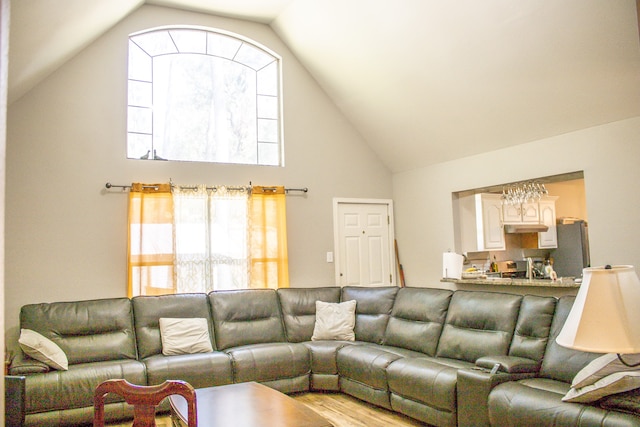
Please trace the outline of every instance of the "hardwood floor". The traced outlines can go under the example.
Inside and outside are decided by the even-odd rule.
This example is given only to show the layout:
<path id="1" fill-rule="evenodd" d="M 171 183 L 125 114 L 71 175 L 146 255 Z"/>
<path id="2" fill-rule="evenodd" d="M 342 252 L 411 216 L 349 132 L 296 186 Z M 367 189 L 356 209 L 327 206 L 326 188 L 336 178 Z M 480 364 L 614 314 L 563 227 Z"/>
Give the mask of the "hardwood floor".
<path id="1" fill-rule="evenodd" d="M 306 404 L 326 419 L 330 421 L 335 427 L 386 427 L 390 426 L 399 427 L 411 427 L 426 426 L 426 425 L 408 417 L 362 401 L 342 393 L 322 393 L 315 392 L 311 393 L 303 393 L 290 396 L 298 401 Z"/>
<path id="2" fill-rule="evenodd" d="M 342 393 L 324 393 L 314 392 L 312 393 L 301 393 L 290 395 L 296 400 L 307 405 L 332 423 L 336 427 L 422 427 L 426 425 L 404 416 L 367 403 Z M 171 427 L 170 416 L 157 417 L 157 427 Z M 113 424 L 109 427 L 131 427 L 132 422 L 121 424 Z"/>

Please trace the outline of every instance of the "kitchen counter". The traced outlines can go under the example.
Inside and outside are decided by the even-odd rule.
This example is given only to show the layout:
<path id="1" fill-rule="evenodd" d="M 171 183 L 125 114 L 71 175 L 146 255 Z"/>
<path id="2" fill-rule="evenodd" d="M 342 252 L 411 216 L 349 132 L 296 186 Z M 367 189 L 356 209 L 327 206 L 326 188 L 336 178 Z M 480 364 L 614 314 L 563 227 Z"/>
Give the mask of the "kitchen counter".
<path id="1" fill-rule="evenodd" d="M 538 279 L 528 280 L 530 279 L 486 277 L 488 278 L 470 278 L 466 279 L 442 278 L 440 282 L 447 282 L 459 284 L 509 286 L 522 286 L 545 287 L 568 288 L 579 288 L 581 283 L 575 282 L 573 278 L 559 278 L 558 280 L 554 281 L 547 279 Z"/>

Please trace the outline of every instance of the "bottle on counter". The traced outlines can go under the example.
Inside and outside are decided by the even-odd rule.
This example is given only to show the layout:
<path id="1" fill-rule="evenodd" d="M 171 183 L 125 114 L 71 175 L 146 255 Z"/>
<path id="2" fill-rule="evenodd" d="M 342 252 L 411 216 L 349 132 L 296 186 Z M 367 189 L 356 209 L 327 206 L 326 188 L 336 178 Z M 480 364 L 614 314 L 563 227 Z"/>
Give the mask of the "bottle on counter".
<path id="1" fill-rule="evenodd" d="M 493 272 L 497 272 L 499 271 L 498 266 L 495 255 L 494 254 L 494 258 L 490 265 L 490 271 Z"/>

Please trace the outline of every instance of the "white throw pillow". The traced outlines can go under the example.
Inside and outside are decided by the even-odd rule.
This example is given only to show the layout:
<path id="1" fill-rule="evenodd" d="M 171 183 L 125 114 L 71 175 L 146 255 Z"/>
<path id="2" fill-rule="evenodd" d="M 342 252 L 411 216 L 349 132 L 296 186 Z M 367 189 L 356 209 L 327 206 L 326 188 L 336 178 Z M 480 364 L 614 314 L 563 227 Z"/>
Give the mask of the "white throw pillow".
<path id="1" fill-rule="evenodd" d="M 355 323 L 355 319 L 356 301 L 353 300 L 340 303 L 329 303 L 321 301 L 316 301 L 316 320 L 314 330 L 312 337 L 312 341 L 321 340 L 334 340 L 355 341 L 355 335 L 354 331 Z"/>
<path id="2" fill-rule="evenodd" d="M 160 318 L 159 321 L 162 345 L 162 353 L 165 355 L 174 355 L 212 352 L 213 350 L 210 339 L 207 319 L 203 318 Z"/>
<path id="3" fill-rule="evenodd" d="M 592 402 L 609 395 L 623 392 L 638 388 L 640 387 L 640 371 L 627 371 L 623 372 L 616 372 L 601 379 L 590 385 L 580 388 L 571 388 L 568 392 L 561 400 L 571 402 Z"/>
<path id="4" fill-rule="evenodd" d="M 68 370 L 68 360 L 65 353 L 59 346 L 49 339 L 37 332 L 29 329 L 21 329 L 20 336 L 18 342 L 24 353 L 33 358 L 55 369 L 62 370 Z"/>
<path id="5" fill-rule="evenodd" d="M 617 372 L 632 371 L 637 370 L 637 367 L 629 367 L 625 365 L 620 361 L 615 353 L 610 353 L 599 357 L 592 361 L 576 374 L 572 382 L 572 388 L 581 388 L 590 385 L 607 376 Z M 630 364 L 640 363 L 640 354 L 627 354 L 622 356 L 625 361 Z"/>

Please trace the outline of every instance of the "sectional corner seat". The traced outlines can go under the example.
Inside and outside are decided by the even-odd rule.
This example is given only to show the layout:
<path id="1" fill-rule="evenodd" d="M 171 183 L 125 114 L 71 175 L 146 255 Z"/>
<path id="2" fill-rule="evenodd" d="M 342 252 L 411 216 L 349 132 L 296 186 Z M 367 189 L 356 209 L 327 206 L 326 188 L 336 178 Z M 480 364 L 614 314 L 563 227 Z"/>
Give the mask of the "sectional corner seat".
<path id="1" fill-rule="evenodd" d="M 313 391 L 341 392 L 435 426 L 640 426 L 637 395 L 626 400 L 624 404 L 570 403 L 561 400 L 577 372 L 600 355 L 562 348 L 554 342 L 573 302 L 573 297 L 556 298 L 491 292 L 418 288 L 325 287 L 266 290 L 217 291 L 206 294 L 185 294 L 24 305 L 20 314 L 20 328 L 34 330 L 58 344 L 68 357 L 69 370 L 55 370 L 23 354 L 16 345 L 9 374 L 26 376 L 26 426 L 77 426 L 93 422 L 93 389 L 105 379 L 122 378 L 137 384 L 157 384 L 169 379 L 182 379 L 199 388 L 254 380 L 286 393 Z M 161 318 L 207 318 L 212 352 L 164 356 L 159 324 Z M 355 341 L 312 340 L 316 318 L 316 301 L 335 303 L 356 300 Z M 104 412 L 109 423 L 132 417 L 129 407 L 111 395 Z M 498 372 L 490 369 L 498 363 Z"/>

